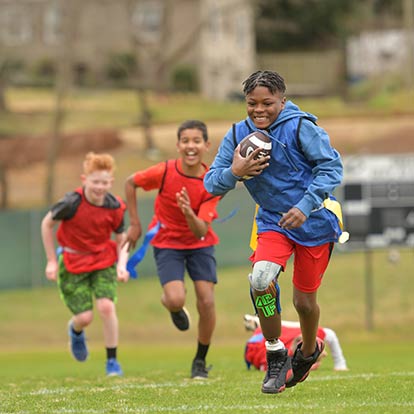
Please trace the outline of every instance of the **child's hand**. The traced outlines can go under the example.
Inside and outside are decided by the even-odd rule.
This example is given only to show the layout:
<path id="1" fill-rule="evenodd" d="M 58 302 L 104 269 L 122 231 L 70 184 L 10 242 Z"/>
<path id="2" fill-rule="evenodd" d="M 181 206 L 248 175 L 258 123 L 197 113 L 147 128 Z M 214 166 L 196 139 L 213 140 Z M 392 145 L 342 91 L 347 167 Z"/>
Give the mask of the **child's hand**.
<path id="1" fill-rule="evenodd" d="M 123 266 L 117 266 L 117 279 L 119 282 L 123 282 L 126 283 L 129 279 L 129 273 L 125 267 Z"/>
<path id="2" fill-rule="evenodd" d="M 183 214 L 189 228 L 194 235 L 198 239 L 202 239 L 206 234 L 208 230 L 208 223 L 201 219 L 197 217 L 195 212 L 191 206 L 191 201 L 187 190 L 184 186 L 180 192 L 176 192 L 176 198 L 177 204 Z"/>
<path id="3" fill-rule="evenodd" d="M 302 211 L 295 207 L 293 207 L 286 213 L 284 213 L 278 224 L 283 228 L 286 229 L 292 229 L 300 227 L 306 220 L 308 218 L 302 212 Z"/>
<path id="4" fill-rule="evenodd" d="M 47 263 L 45 271 L 45 274 L 48 280 L 52 281 L 56 281 L 57 280 L 58 268 L 58 264 L 57 260 L 49 260 Z"/>
<path id="5" fill-rule="evenodd" d="M 185 187 L 183 187 L 181 191 L 176 193 L 176 197 L 177 203 L 179 207 L 185 216 L 189 215 L 194 213 L 192 208 L 191 207 L 191 201 L 189 197 L 188 193 Z"/>
<path id="6" fill-rule="evenodd" d="M 243 157 L 240 153 L 240 143 L 236 148 L 234 152 L 232 166 L 231 168 L 234 175 L 240 177 L 252 177 L 260 175 L 269 165 L 270 156 L 268 155 L 264 157 L 257 158 L 262 150 L 261 148 L 258 148 L 249 155 L 247 157 Z"/>
<path id="7" fill-rule="evenodd" d="M 128 245 L 128 251 L 134 249 L 137 241 L 141 236 L 142 232 L 141 224 L 132 224 L 128 227 L 124 241 L 122 243 L 121 247 L 123 248 Z"/>

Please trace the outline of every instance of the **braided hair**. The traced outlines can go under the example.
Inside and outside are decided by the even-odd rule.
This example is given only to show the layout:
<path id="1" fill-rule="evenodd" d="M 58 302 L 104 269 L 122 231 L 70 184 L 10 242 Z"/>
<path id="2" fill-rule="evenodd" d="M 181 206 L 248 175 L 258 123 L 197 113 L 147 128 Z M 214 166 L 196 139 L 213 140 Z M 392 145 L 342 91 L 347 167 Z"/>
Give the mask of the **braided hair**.
<path id="1" fill-rule="evenodd" d="M 271 93 L 275 94 L 279 92 L 284 94 L 286 90 L 284 79 L 276 72 L 272 71 L 265 70 L 263 71 L 257 71 L 250 75 L 243 83 L 243 92 L 245 96 L 252 92 L 256 87 L 260 86 L 268 88 Z"/>

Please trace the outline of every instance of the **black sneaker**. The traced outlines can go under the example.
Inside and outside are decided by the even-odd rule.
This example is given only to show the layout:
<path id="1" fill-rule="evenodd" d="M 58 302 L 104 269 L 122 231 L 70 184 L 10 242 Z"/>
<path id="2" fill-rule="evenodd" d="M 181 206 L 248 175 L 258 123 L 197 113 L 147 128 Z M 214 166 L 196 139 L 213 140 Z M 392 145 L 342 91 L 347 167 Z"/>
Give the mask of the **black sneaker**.
<path id="1" fill-rule="evenodd" d="M 189 314 L 185 307 L 183 307 L 180 311 L 176 312 L 170 312 L 172 320 L 174 324 L 179 330 L 184 331 L 189 329 L 190 321 Z"/>
<path id="2" fill-rule="evenodd" d="M 312 355 L 308 357 L 304 357 L 300 348 L 301 348 L 302 342 L 299 343 L 292 358 L 292 362 L 293 376 L 290 381 L 287 382 L 286 387 L 291 387 L 295 386 L 299 382 L 303 382 L 308 376 L 313 364 L 317 361 L 324 349 L 324 341 L 317 337 L 315 351 Z"/>
<path id="3" fill-rule="evenodd" d="M 288 355 L 287 349 L 283 349 L 276 351 L 267 351 L 266 355 L 268 367 L 261 389 L 263 393 L 275 394 L 284 391 L 287 382 L 292 375 L 291 359 Z"/>
<path id="4" fill-rule="evenodd" d="M 191 373 L 191 378 L 194 379 L 207 379 L 208 377 L 208 373 L 211 368 L 211 366 L 207 368 L 206 369 L 206 365 L 205 360 L 199 359 L 194 359 L 192 364 Z"/>

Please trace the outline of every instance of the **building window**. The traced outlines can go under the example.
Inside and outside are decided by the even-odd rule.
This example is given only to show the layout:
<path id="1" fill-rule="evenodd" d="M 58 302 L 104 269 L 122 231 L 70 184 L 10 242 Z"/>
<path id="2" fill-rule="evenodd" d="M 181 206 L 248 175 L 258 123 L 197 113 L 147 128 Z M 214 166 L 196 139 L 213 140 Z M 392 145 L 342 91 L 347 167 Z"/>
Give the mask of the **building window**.
<path id="1" fill-rule="evenodd" d="M 0 10 L 0 34 L 1 42 L 6 46 L 14 46 L 26 44 L 32 39 L 33 33 L 33 29 L 29 11 L 22 5 L 9 4 L 3 6 Z"/>
<path id="2" fill-rule="evenodd" d="M 214 7 L 210 9 L 209 14 L 209 29 L 210 37 L 213 42 L 216 42 L 220 41 L 222 35 L 223 21 L 223 17 L 221 11 L 218 7 Z"/>
<path id="3" fill-rule="evenodd" d="M 43 30 L 43 40 L 45 44 L 50 45 L 54 45 L 58 44 L 61 38 L 62 33 L 61 32 L 61 14 L 58 6 L 56 3 L 52 3 L 46 10 L 44 15 Z"/>
<path id="4" fill-rule="evenodd" d="M 244 11 L 242 11 L 235 16 L 235 27 L 236 41 L 240 49 L 248 49 L 249 40 L 250 22 L 247 13 Z"/>
<path id="5" fill-rule="evenodd" d="M 155 1 L 139 1 L 136 5 L 132 15 L 132 21 L 135 31 L 142 41 L 155 42 L 159 40 L 161 34 L 161 30 L 163 14 L 163 8 L 159 1 Z"/>

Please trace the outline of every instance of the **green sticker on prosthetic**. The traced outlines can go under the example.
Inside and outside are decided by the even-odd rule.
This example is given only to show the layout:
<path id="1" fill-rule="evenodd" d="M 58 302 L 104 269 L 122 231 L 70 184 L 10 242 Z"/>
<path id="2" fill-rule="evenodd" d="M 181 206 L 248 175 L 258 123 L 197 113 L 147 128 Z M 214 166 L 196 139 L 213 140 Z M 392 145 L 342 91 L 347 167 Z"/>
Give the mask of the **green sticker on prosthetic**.
<path id="1" fill-rule="evenodd" d="M 257 308 L 261 309 L 265 317 L 275 316 L 276 304 L 276 300 L 271 294 L 267 293 L 256 298 L 255 303 Z"/>

